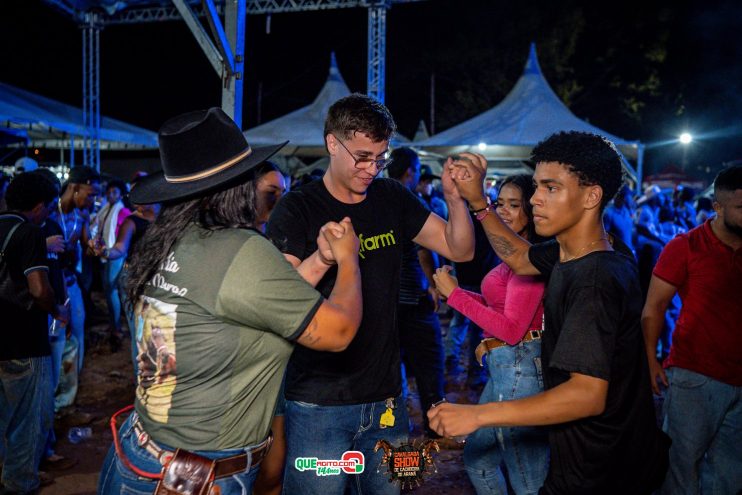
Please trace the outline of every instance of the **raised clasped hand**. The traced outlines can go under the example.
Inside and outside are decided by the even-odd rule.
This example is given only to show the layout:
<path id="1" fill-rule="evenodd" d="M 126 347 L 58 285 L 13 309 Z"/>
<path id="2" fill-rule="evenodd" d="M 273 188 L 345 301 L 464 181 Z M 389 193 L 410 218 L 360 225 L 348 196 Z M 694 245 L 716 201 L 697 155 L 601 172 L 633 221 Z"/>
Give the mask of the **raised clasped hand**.
<path id="1" fill-rule="evenodd" d="M 356 257 L 360 246 L 360 242 L 354 231 L 353 226 L 349 217 L 345 217 L 338 223 L 330 222 L 321 228 L 321 232 L 329 246 L 332 252 L 333 259 L 338 263 L 342 263 L 352 257 Z"/>
<path id="2" fill-rule="evenodd" d="M 459 195 L 464 199 L 470 203 L 484 199 L 484 180 L 486 176 L 487 168 L 487 163 L 484 155 L 473 153 L 465 152 L 453 157 L 449 157 L 444 167 L 449 171 L 453 183 Z"/>

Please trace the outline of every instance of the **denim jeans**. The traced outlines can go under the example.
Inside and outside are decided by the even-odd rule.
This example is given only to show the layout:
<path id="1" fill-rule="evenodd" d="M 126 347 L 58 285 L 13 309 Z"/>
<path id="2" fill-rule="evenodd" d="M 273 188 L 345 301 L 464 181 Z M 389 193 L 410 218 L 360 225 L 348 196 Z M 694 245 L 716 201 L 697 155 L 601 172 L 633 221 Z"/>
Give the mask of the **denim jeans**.
<path id="1" fill-rule="evenodd" d="M 121 297 L 121 307 L 126 319 L 127 325 L 129 331 L 131 347 L 130 348 L 135 384 L 137 380 L 138 370 L 137 356 L 138 354 L 137 339 L 137 323 L 133 308 L 129 304 L 128 298 L 126 294 L 126 285 L 128 278 L 128 269 L 126 263 L 122 268 L 118 279 L 119 293 Z"/>
<path id="2" fill-rule="evenodd" d="M 476 361 L 475 350 L 483 336 L 482 329 L 461 313 L 453 309 L 453 316 L 449 324 L 448 330 L 445 341 L 445 354 L 447 360 L 454 359 L 458 362 L 460 358 L 461 351 L 465 341 L 468 337 L 469 343 L 469 349 L 467 359 L 469 371 L 476 370 L 480 367 Z M 467 290 L 479 293 L 481 289 L 475 286 L 461 286 L 461 288 Z"/>
<path id="3" fill-rule="evenodd" d="M 103 463 L 98 483 L 97 493 L 102 495 L 125 494 L 153 494 L 158 481 L 139 476 L 125 466 L 116 453 L 112 445 Z M 124 454 L 132 465 L 146 472 L 158 473 L 162 470 L 162 466 L 158 460 L 144 448 L 139 446 L 133 427 L 135 414 L 131 414 L 119 429 L 119 438 L 122 450 Z M 251 495 L 252 487 L 259 470 L 259 466 L 249 466 L 246 472 L 215 480 L 214 485 L 219 487 L 222 495 Z M 228 457 L 243 453 L 243 448 L 217 451 L 193 451 L 199 455 L 213 459 Z M 162 448 L 173 451 L 174 448 L 160 444 Z"/>
<path id="4" fill-rule="evenodd" d="M 464 453 L 464 462 L 467 473 L 478 494 L 507 494 L 502 469 L 506 469 L 509 481 L 516 494 L 536 494 L 546 478 L 549 461 L 549 452 L 547 430 L 542 427 L 524 427 L 498 428 L 490 427 L 477 430 L 467 438 Z M 480 404 L 525 398 L 543 391 L 543 383 L 540 358 L 540 341 L 533 341 L 513 346 L 503 346 L 489 352 L 486 357 L 490 376 L 480 398 Z"/>
<path id="5" fill-rule="evenodd" d="M 287 400 L 285 419 L 287 443 L 286 465 L 283 484 L 283 493 L 287 495 L 327 495 L 344 494 L 349 489 L 352 494 L 383 495 L 396 495 L 401 491 L 398 483 L 390 483 L 385 465 L 380 467 L 384 449 L 374 453 L 376 441 L 384 439 L 396 447 L 408 441 L 408 418 L 405 404 L 397 397 L 393 414 L 395 418 L 394 427 L 380 428 L 380 417 L 386 410 L 385 401 L 354 405 L 326 406 Z M 345 451 L 361 451 L 365 457 L 363 473 L 320 476 L 313 470 L 299 471 L 295 466 L 296 458 L 315 457 L 321 460 L 340 460 Z"/>
<path id="6" fill-rule="evenodd" d="M 112 328 L 120 331 L 121 325 L 121 303 L 119 287 L 119 279 L 125 260 L 124 258 L 114 259 L 102 264 L 102 287 L 105 295 L 108 308 L 109 323 Z"/>
<path id="7" fill-rule="evenodd" d="M 51 357 L 45 356 L 4 361 L 0 361 L 0 462 L 3 466 L 2 475 L 2 483 L 7 491 L 30 492 L 39 487 L 38 466 L 46 444 L 47 436 L 53 420 L 51 380 Z"/>
<path id="8" fill-rule="evenodd" d="M 69 300 L 70 319 L 69 323 L 71 334 L 76 338 L 78 345 L 78 373 L 82 370 L 84 354 L 85 332 L 85 308 L 82 293 L 77 281 L 68 286 L 67 289 Z"/>
<path id="9" fill-rule="evenodd" d="M 59 383 L 60 375 L 62 367 L 62 357 L 66 341 L 66 326 L 58 329 L 57 335 L 49 337 L 51 352 L 51 389 L 53 395 Z M 56 438 L 53 426 L 49 431 L 44 457 L 51 457 L 54 453 L 54 446 L 56 442 Z M 49 326 L 51 326 L 54 320 L 50 315 L 48 318 Z M 55 413 L 54 401 L 51 401 L 52 415 Z"/>
<path id="10" fill-rule="evenodd" d="M 669 388 L 663 406 L 663 429 L 672 439 L 669 455 L 670 465 L 661 493 L 674 495 L 695 494 L 736 494 L 742 492 L 742 387 L 726 384 L 696 372 L 677 367 L 668 369 Z"/>

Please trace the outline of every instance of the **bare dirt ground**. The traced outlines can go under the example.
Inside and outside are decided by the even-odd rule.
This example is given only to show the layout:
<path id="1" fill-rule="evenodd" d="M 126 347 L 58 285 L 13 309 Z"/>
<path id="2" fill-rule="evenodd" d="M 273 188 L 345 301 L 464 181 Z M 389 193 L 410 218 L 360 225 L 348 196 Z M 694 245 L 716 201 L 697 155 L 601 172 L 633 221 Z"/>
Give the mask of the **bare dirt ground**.
<path id="1" fill-rule="evenodd" d="M 55 423 L 58 441 L 56 450 L 58 454 L 79 461 L 75 466 L 65 471 L 49 472 L 55 482 L 40 489 L 40 495 L 86 495 L 95 493 L 100 469 L 113 440 L 109 425 L 111 415 L 134 400 L 134 380 L 129 351 L 130 340 L 126 339 L 123 346 L 118 352 L 112 353 L 106 340 L 105 305 L 98 297 L 94 297 L 97 311 L 93 318 L 93 324 L 89 331 L 89 345 L 80 379 L 79 390 L 75 405 L 62 411 Z M 451 442 L 441 445 L 440 453 L 433 455 L 438 472 L 427 475 L 421 485 L 405 492 L 413 492 L 417 494 L 452 494 L 463 495 L 475 493 L 463 468 L 461 445 Z M 466 386 L 466 372 L 449 377 L 446 387 L 447 399 L 452 402 L 469 403 L 476 402 L 478 395 Z M 92 438 L 75 445 L 70 443 L 67 438 L 68 429 L 84 414 L 91 415 Z M 413 381 L 410 385 L 409 414 L 415 426 L 410 440 L 422 441 L 421 424 L 421 413 Z M 443 320 L 445 332 L 447 321 Z M 367 466 L 373 470 L 377 466 Z"/>

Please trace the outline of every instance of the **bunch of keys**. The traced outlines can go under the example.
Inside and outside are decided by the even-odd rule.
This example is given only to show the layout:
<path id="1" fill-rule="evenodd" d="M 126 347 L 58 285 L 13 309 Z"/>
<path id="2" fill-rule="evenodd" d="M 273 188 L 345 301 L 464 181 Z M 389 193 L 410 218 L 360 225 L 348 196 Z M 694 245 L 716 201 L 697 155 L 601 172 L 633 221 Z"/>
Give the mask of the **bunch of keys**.
<path id="1" fill-rule="evenodd" d="M 393 398 L 389 398 L 385 400 L 386 411 L 380 416 L 380 428 L 383 429 L 389 427 L 393 427 L 395 423 L 395 417 L 393 413 L 393 410 L 396 406 Z"/>

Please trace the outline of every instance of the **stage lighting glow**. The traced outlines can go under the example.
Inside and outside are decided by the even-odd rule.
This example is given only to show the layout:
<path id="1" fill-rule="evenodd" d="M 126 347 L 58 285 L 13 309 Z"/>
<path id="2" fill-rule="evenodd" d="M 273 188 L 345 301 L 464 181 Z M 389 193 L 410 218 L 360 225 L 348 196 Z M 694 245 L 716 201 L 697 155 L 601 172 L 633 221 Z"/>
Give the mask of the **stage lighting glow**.
<path id="1" fill-rule="evenodd" d="M 693 139 L 692 135 L 690 133 L 684 132 L 679 137 L 679 141 L 683 144 L 689 144 Z"/>

